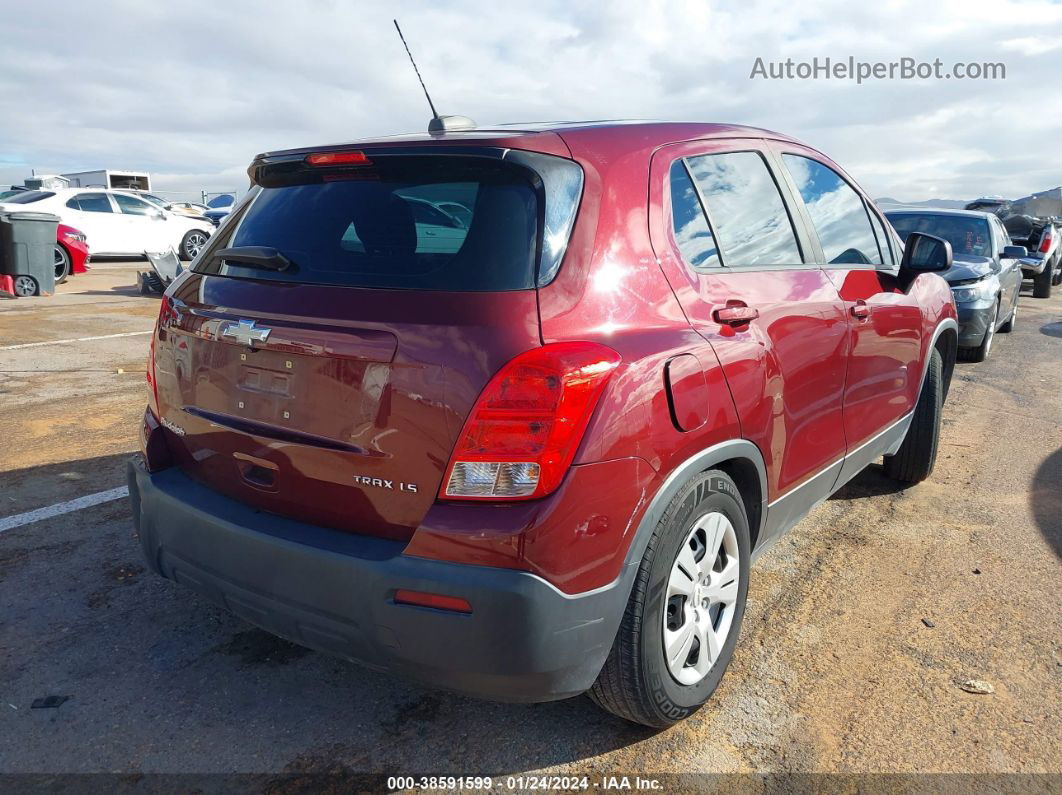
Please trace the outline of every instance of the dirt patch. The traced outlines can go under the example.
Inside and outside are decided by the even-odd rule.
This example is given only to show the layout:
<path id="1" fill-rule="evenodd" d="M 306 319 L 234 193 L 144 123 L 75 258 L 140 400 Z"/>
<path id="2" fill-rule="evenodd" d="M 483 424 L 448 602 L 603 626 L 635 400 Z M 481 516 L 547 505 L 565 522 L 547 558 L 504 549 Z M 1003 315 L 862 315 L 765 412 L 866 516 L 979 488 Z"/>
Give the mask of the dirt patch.
<path id="1" fill-rule="evenodd" d="M 230 640 L 212 649 L 217 653 L 237 657 L 243 666 L 283 666 L 298 660 L 311 653 L 310 649 L 288 641 L 259 629 L 251 629 L 234 635 Z"/>

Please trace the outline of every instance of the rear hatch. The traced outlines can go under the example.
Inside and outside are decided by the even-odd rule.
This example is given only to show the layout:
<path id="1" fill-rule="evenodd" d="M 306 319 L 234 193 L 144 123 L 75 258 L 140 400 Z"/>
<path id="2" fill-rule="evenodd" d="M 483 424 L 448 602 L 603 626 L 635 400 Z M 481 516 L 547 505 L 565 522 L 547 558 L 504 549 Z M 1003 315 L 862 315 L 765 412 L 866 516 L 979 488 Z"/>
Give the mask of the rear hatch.
<path id="1" fill-rule="evenodd" d="M 176 465 L 215 490 L 263 510 L 332 528 L 408 540 L 432 504 L 463 421 L 490 377 L 515 355 L 540 344 L 536 289 L 544 267 L 555 272 L 556 251 L 542 252 L 543 231 L 557 224 L 559 195 L 568 195 L 566 241 L 580 192 L 571 190 L 574 164 L 559 167 L 569 185 L 558 195 L 556 170 L 528 166 L 559 158 L 529 154 L 520 164 L 493 150 L 447 154 L 367 150 L 360 156 L 314 158 L 303 153 L 256 163 L 251 172 L 258 185 L 193 266 L 168 292 L 154 346 L 158 409 Z"/>

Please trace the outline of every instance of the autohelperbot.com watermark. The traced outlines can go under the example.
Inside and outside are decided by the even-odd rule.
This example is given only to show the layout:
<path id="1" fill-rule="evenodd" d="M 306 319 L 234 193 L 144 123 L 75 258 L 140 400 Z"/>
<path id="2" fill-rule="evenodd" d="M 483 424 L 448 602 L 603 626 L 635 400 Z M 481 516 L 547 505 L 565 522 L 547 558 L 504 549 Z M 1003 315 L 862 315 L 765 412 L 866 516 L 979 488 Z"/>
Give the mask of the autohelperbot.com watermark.
<path id="1" fill-rule="evenodd" d="M 858 84 L 874 80 L 1006 80 L 1006 64 L 1001 62 L 955 62 L 947 65 L 939 58 L 927 61 L 905 56 L 893 61 L 863 61 L 851 56 L 845 58 L 817 57 L 806 60 L 787 58 L 783 60 L 767 60 L 757 56 L 752 66 L 749 78 L 769 80 L 823 80 L 854 81 Z"/>

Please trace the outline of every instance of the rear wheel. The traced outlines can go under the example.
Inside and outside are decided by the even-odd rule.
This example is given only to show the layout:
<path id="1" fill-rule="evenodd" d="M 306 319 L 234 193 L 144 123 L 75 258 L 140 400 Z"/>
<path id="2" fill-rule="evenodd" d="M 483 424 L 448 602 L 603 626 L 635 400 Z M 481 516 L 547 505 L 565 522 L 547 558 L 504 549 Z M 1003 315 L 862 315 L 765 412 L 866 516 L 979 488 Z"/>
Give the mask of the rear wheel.
<path id="1" fill-rule="evenodd" d="M 39 286 L 37 281 L 32 277 L 25 275 L 19 275 L 14 277 L 13 283 L 15 294 L 21 297 L 27 297 L 39 294 Z"/>
<path id="2" fill-rule="evenodd" d="M 943 399 L 943 362 L 940 352 L 934 349 L 931 354 L 927 373 L 911 423 L 906 433 L 904 440 L 896 454 L 884 457 L 884 472 L 889 477 L 906 483 L 917 483 L 926 479 L 932 472 L 937 454 Z"/>
<path id="3" fill-rule="evenodd" d="M 608 659 L 588 695 L 601 707 L 629 721 L 653 727 L 667 727 L 691 715 L 704 704 L 717 687 L 733 654 L 745 608 L 748 583 L 750 535 L 746 515 L 734 481 L 722 471 L 712 470 L 695 477 L 674 497 L 653 533 L 643 557 L 621 625 Z"/>
<path id="4" fill-rule="evenodd" d="M 1033 297 L 1038 298 L 1048 298 L 1051 296 L 1054 279 L 1055 263 L 1048 263 L 1042 272 L 1034 277 Z"/>
<path id="5" fill-rule="evenodd" d="M 63 284 L 67 279 L 71 272 L 71 259 L 69 254 L 63 246 L 57 243 L 54 249 L 55 273 L 55 284 Z"/>
<path id="6" fill-rule="evenodd" d="M 181 257 L 186 260 L 191 260 L 195 258 L 206 244 L 209 237 L 207 233 L 197 229 L 193 229 L 186 233 L 183 238 L 179 249 Z"/>
<path id="7" fill-rule="evenodd" d="M 985 361 L 989 356 L 992 346 L 998 321 L 999 307 L 999 303 L 997 302 L 994 310 L 987 327 L 983 338 L 981 344 L 975 347 L 960 347 L 958 350 L 958 358 L 963 361 L 976 363 Z"/>

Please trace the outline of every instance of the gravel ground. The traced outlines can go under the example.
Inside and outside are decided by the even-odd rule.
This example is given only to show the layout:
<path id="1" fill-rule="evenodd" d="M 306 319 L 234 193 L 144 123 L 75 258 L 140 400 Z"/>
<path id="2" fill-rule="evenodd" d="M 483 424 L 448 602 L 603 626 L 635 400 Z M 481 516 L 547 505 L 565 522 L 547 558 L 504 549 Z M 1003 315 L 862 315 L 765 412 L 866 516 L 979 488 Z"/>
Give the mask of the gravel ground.
<path id="1" fill-rule="evenodd" d="M 812 514 L 760 560 L 753 574 L 744 629 L 731 669 L 710 705 L 684 724 L 655 734 L 600 713 L 586 698 L 535 706 L 498 705 L 426 690 L 275 639 L 143 569 L 125 501 L 115 501 L 0 532 L 0 773 L 155 772 L 508 775 L 528 772 L 651 775 L 711 772 L 840 773 L 1062 773 L 1062 566 L 1062 292 L 1048 300 L 1033 300 L 1026 285 L 1016 332 L 999 336 L 989 363 L 959 364 L 946 410 L 938 468 L 929 482 L 900 492 L 874 466 Z M 135 294 L 135 263 L 100 263 L 49 298 L 0 301 L 0 517 L 122 485 L 145 399 L 144 358 L 159 300 Z M 133 336 L 11 349 L 11 345 L 119 333 Z M 959 685 L 970 678 L 991 684 L 992 694 L 968 694 Z M 59 708 L 30 709 L 35 698 L 67 696 Z M 1062 784 L 1057 776 L 1024 781 L 1045 792 Z"/>

